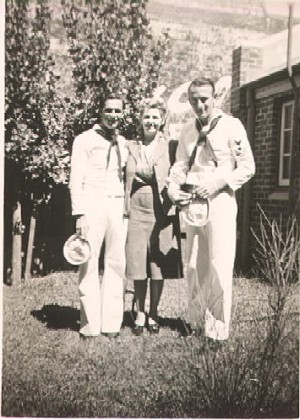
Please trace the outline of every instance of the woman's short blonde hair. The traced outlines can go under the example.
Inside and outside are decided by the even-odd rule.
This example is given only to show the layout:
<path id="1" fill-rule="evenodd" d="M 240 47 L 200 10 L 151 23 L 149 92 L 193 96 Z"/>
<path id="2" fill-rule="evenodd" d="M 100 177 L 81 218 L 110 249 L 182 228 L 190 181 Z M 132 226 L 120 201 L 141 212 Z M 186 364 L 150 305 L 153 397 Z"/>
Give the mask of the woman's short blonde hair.
<path id="1" fill-rule="evenodd" d="M 163 98 L 159 97 L 157 98 L 148 98 L 144 99 L 141 103 L 140 115 L 142 118 L 142 116 L 147 109 L 158 109 L 163 119 L 165 119 L 165 117 L 167 113 L 167 107 L 166 103 Z"/>

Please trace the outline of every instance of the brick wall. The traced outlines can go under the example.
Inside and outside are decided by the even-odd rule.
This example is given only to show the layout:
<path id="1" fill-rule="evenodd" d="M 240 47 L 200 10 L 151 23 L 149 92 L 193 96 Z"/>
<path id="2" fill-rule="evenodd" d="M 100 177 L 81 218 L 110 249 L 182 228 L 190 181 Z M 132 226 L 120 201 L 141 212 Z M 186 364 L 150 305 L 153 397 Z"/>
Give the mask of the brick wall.
<path id="1" fill-rule="evenodd" d="M 239 263 L 239 254 L 244 246 L 248 247 L 250 254 L 253 250 L 253 237 L 245 235 L 244 216 L 244 207 L 247 188 L 251 188 L 251 198 L 249 210 L 250 227 L 259 232 L 260 217 L 259 204 L 270 220 L 282 221 L 284 227 L 288 219 L 289 215 L 288 187 L 278 187 L 278 173 L 281 109 L 283 102 L 293 99 L 293 94 L 291 86 L 286 76 L 285 80 L 274 82 L 270 81 L 268 85 L 259 88 L 252 86 L 255 101 L 254 122 L 254 130 L 252 142 L 252 148 L 256 164 L 256 174 L 249 185 L 244 186 L 238 195 L 239 210 L 238 219 L 238 249 L 237 258 Z M 246 90 L 243 86 L 252 71 L 258 71 L 263 61 L 258 48 L 240 47 L 233 52 L 232 69 L 231 113 L 239 117 L 249 132 L 251 128 L 247 119 L 248 112 L 246 96 Z M 298 141 L 296 153 L 297 159 L 296 165 L 295 182 L 299 195 L 300 174 L 299 145 Z M 243 237 L 247 237 L 248 244 L 243 243 Z"/>
<path id="2" fill-rule="evenodd" d="M 233 51 L 232 62 L 232 76 L 231 99 L 231 113 L 242 121 L 246 129 L 248 129 L 247 124 L 248 108 L 249 104 L 247 102 L 246 91 L 241 89 L 241 87 L 245 82 L 248 70 L 258 70 L 262 62 L 262 58 L 258 49 L 254 47 L 239 47 Z M 241 270 L 243 271 L 248 270 L 251 266 L 251 259 L 244 256 L 249 254 L 251 247 L 251 243 L 250 226 L 245 223 L 246 218 L 251 226 L 251 209 L 246 204 L 250 194 L 251 196 L 252 181 L 237 192 L 238 211 L 237 220 L 237 239 L 236 268 L 239 272 Z"/>

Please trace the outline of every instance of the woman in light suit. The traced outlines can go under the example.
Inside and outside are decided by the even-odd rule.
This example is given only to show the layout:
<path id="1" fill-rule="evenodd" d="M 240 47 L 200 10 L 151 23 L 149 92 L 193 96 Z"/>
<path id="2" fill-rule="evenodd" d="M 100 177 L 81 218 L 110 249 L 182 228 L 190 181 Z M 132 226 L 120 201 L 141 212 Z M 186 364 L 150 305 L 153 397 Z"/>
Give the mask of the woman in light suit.
<path id="1" fill-rule="evenodd" d="M 180 247 L 180 235 L 178 215 L 167 194 L 165 183 L 170 167 L 175 160 L 176 142 L 169 142 L 162 132 L 165 123 L 166 109 L 163 99 L 158 100 L 147 100 L 141 112 L 141 135 L 137 139 L 129 141 L 128 148 L 129 152 L 126 171 L 125 206 L 125 213 L 128 218 L 128 231 L 126 247 L 126 259 L 127 263 L 126 278 L 134 280 L 134 290 L 137 312 L 133 333 L 138 336 L 142 334 L 145 326 L 147 326 L 149 333 L 159 333 L 158 314 L 158 307 L 163 289 L 164 279 L 182 277 L 182 269 Z M 148 318 L 146 318 L 145 308 L 148 280 L 150 278 L 150 304 Z"/>

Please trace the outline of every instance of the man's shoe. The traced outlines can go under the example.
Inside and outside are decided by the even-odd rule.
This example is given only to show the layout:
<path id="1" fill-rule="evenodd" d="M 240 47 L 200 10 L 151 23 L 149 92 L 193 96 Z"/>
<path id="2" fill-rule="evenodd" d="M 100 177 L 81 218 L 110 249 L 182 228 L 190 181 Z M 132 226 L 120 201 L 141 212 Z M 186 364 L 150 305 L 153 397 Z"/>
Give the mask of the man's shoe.
<path id="1" fill-rule="evenodd" d="M 206 343 L 209 349 L 213 352 L 217 352 L 218 350 L 222 350 L 223 347 L 226 342 L 226 340 L 215 340 L 209 337 L 206 337 Z"/>
<path id="2" fill-rule="evenodd" d="M 199 337 L 203 335 L 203 331 L 201 327 L 196 328 L 192 328 L 189 324 L 185 323 L 184 324 L 184 329 L 183 336 L 186 337 Z"/>
<path id="3" fill-rule="evenodd" d="M 196 329 L 191 329 L 191 331 L 190 336 L 195 337 L 201 337 L 203 334 L 203 332 L 201 328 L 194 328 Z"/>
<path id="4" fill-rule="evenodd" d="M 100 333 L 104 336 L 105 336 L 109 338 L 116 338 L 121 334 L 118 332 L 112 332 L 114 333 L 108 332 L 104 332 Z"/>
<path id="5" fill-rule="evenodd" d="M 80 333 L 79 336 L 81 341 L 82 340 L 87 341 L 93 339 L 97 337 L 97 335 L 85 335 Z"/>
<path id="6" fill-rule="evenodd" d="M 137 336 L 141 336 L 143 333 L 143 329 L 144 327 L 140 325 L 136 324 L 135 323 L 134 329 L 133 327 L 132 332 Z"/>

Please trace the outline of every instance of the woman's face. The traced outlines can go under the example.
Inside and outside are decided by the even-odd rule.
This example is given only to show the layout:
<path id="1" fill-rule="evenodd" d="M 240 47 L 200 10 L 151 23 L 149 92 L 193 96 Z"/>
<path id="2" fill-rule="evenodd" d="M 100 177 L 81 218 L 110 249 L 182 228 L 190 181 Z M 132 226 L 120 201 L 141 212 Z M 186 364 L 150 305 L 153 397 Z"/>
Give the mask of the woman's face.
<path id="1" fill-rule="evenodd" d="M 145 110 L 142 117 L 142 124 L 145 137 L 154 136 L 160 128 L 162 124 L 163 120 L 160 112 L 159 109 L 155 108 L 148 108 L 150 109 L 145 109 Z"/>

